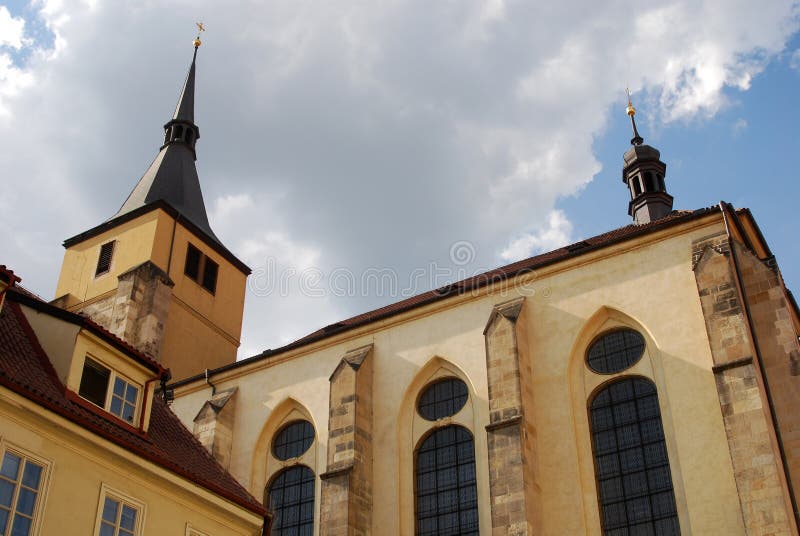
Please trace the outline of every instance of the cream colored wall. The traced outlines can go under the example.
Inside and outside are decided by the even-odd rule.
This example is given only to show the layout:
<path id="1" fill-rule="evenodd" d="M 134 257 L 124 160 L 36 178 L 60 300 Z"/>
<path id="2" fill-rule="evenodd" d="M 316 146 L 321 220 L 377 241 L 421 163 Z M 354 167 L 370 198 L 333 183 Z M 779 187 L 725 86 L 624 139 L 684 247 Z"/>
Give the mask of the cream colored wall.
<path id="1" fill-rule="evenodd" d="M 0 393 L 0 448 L 8 446 L 24 450 L 50 464 L 43 500 L 36 509 L 40 514 L 42 535 L 84 536 L 93 534 L 100 500 L 101 486 L 105 485 L 145 504 L 143 535 L 184 535 L 187 522 L 197 529 L 214 536 L 255 535 L 261 523 L 259 516 L 249 513 L 154 465 L 136 458 L 128 452 L 99 438 L 3 389 Z"/>
<path id="2" fill-rule="evenodd" d="M 66 384 L 73 357 L 74 342 L 77 338 L 80 327 L 36 310 L 32 308 L 22 305 L 22 310 L 31 326 L 34 330 L 41 345 L 50 359 L 62 383 Z"/>
<path id="3" fill-rule="evenodd" d="M 743 534 L 742 522 L 734 513 L 739 507 L 711 365 L 711 357 L 691 265 L 691 241 L 721 229 L 719 218 L 711 217 L 669 231 L 672 236 L 650 234 L 632 249 L 630 242 L 528 275 L 523 285 L 476 296 L 454 298 L 285 354 L 212 377 L 219 390 L 237 386 L 239 398 L 230 471 L 259 498 L 270 475 L 265 460 L 273 431 L 264 428 L 289 397 L 305 409 L 317 431 L 317 475 L 325 469 L 328 411 L 328 378 L 345 352 L 371 342 L 374 346 L 374 489 L 373 528 L 375 534 L 407 534 L 413 532 L 413 449 L 417 436 L 413 405 L 419 390 L 442 368 L 460 372 L 471 388 L 471 416 L 459 415 L 454 420 L 468 426 L 475 436 L 481 533 L 490 533 L 486 435 L 484 427 L 488 422 L 487 386 L 483 329 L 494 305 L 519 295 L 526 296 L 528 342 L 536 391 L 536 416 L 542 510 L 546 514 L 541 524 L 543 534 L 601 534 L 586 406 L 591 390 L 599 379 L 585 373 L 583 358 L 588 343 L 606 321 L 625 322 L 644 332 L 648 342 L 646 368 L 638 372 L 654 379 L 658 389 L 683 534 Z M 211 391 L 201 382 L 179 389 L 173 409 L 188 426 Z"/>
<path id="4" fill-rule="evenodd" d="M 116 289 L 119 275 L 151 258 L 158 219 L 162 210 L 147 213 L 78 244 L 71 246 L 65 252 L 56 292 L 56 298 L 72 293 L 81 303 Z M 110 271 L 95 278 L 95 274 L 101 245 L 116 239 Z"/>

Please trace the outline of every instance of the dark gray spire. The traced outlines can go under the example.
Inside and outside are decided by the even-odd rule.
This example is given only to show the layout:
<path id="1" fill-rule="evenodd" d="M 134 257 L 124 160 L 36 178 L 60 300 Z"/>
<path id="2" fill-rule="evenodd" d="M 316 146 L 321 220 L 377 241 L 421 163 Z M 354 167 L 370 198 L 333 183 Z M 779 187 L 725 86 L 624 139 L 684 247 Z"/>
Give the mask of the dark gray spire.
<path id="1" fill-rule="evenodd" d="M 194 123 L 194 98 L 195 76 L 195 66 L 198 47 L 196 45 L 191 65 L 172 119 L 175 120 L 184 121 Z"/>
<path id="2" fill-rule="evenodd" d="M 667 215 L 672 211 L 673 203 L 673 197 L 667 193 L 664 177 L 666 173 L 666 164 L 660 160 L 660 152 L 651 146 L 643 144 L 643 138 L 639 135 L 634 118 L 636 111 L 632 104 L 629 93 L 626 113 L 630 118 L 634 136 L 631 140 L 632 147 L 625 152 L 622 178 L 624 183 L 628 186 L 631 198 L 628 211 L 636 224 L 647 223 L 661 218 Z"/>
<path id="3" fill-rule="evenodd" d="M 194 123 L 194 102 L 196 58 L 200 42 L 198 37 L 195 41 L 194 55 L 172 119 L 164 126 L 165 132 L 164 143 L 155 159 L 139 181 L 120 209 L 111 220 L 149 204 L 159 201 L 166 202 L 215 242 L 221 243 L 211 229 L 208 220 L 195 164 L 196 156 L 195 147 L 197 140 L 200 136 L 198 127 Z"/>

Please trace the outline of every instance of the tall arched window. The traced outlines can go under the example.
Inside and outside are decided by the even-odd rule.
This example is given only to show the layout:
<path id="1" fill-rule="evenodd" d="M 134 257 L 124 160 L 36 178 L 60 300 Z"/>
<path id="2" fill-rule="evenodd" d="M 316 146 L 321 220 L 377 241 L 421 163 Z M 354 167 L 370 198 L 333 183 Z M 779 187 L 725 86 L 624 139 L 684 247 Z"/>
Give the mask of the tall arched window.
<path id="1" fill-rule="evenodd" d="M 603 531 L 607 535 L 645 534 L 650 535 L 680 535 L 680 530 L 656 388 L 650 380 L 638 377 L 625 377 L 609 384 L 598 392 L 592 400 L 589 410 Z"/>
<path id="2" fill-rule="evenodd" d="M 265 493 L 265 503 L 273 515 L 273 519 L 270 532 L 270 536 L 312 536 L 314 532 L 314 516 L 315 474 L 308 466 L 297 464 L 284 469 L 277 473 Z M 313 426 L 307 420 L 297 420 L 284 425 L 276 434 L 272 444 L 272 454 L 277 460 L 298 462 L 309 449 L 313 443 L 315 435 Z"/>
<path id="3" fill-rule="evenodd" d="M 416 453 L 416 480 L 415 487 L 416 509 L 416 536 L 459 535 L 479 535 L 476 477 L 473 435 L 461 426 L 451 425 L 435 430 L 422 442 Z"/>
<path id="4" fill-rule="evenodd" d="M 297 465 L 279 472 L 269 487 L 267 502 L 273 517 L 270 534 L 272 536 L 313 536 L 314 530 L 314 495 L 315 475 L 307 466 Z"/>

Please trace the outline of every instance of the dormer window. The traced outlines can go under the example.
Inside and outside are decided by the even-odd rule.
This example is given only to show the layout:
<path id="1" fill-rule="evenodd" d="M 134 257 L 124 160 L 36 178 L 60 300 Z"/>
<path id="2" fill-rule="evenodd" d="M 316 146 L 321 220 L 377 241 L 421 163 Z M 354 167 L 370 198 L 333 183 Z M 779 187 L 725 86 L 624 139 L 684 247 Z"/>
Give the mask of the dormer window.
<path id="1" fill-rule="evenodd" d="M 96 269 L 95 277 L 99 276 L 106 273 L 110 270 L 115 244 L 115 241 L 111 241 L 106 243 L 101 246 Z"/>
<path id="2" fill-rule="evenodd" d="M 110 369 L 90 358 L 86 357 L 84 364 L 78 393 L 81 397 L 113 414 L 128 423 L 133 424 L 136 416 L 140 388 Z"/>
<path id="3" fill-rule="evenodd" d="M 201 252 L 201 251 L 192 245 L 188 243 L 184 273 L 211 293 L 214 294 L 216 289 L 219 265 Z"/>

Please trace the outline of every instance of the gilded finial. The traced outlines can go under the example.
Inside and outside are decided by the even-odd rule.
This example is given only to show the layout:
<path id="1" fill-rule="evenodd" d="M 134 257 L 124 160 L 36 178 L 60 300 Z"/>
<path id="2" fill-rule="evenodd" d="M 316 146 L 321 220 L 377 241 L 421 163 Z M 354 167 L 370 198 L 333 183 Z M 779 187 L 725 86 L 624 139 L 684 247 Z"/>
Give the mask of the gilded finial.
<path id="1" fill-rule="evenodd" d="M 628 99 L 628 103 L 626 108 L 626 112 L 628 116 L 633 116 L 637 113 L 633 105 L 631 100 L 631 96 L 629 88 L 626 88 L 627 97 Z"/>
<path id="2" fill-rule="evenodd" d="M 631 140 L 631 144 L 637 146 L 643 144 L 643 138 L 639 134 L 636 125 L 635 121 L 635 117 L 636 111 L 632 103 L 631 96 L 629 88 L 626 88 L 626 92 L 628 100 L 628 103 L 626 109 L 626 114 L 630 117 L 631 123 L 632 128 L 634 136 Z"/>
<path id="3" fill-rule="evenodd" d="M 198 48 L 202 43 L 201 39 L 200 38 L 200 33 L 205 31 L 204 24 L 203 22 L 196 22 L 196 25 L 198 29 L 198 32 L 196 37 L 193 41 L 195 48 Z"/>

